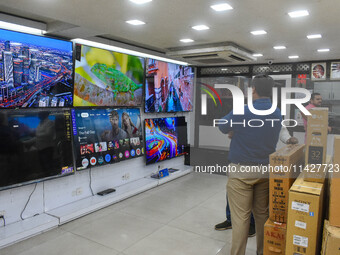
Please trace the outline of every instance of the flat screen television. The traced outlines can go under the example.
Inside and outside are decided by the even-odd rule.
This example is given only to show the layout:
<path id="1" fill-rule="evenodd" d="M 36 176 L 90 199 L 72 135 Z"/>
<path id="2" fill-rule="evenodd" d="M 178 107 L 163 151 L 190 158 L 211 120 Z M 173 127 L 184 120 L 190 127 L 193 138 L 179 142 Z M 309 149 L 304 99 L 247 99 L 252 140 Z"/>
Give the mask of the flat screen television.
<path id="1" fill-rule="evenodd" d="M 151 113 L 156 112 L 185 112 L 193 110 L 193 95 L 194 91 L 193 87 L 194 77 L 194 68 L 160 61 L 148 58 L 146 68 L 145 97 L 145 112 Z"/>
<path id="2" fill-rule="evenodd" d="M 74 89 L 74 106 L 105 106 L 109 107 L 114 106 L 141 106 L 143 97 L 144 72 L 145 59 L 140 57 L 125 54 L 88 46 L 76 44 L 75 80 Z"/>
<path id="3" fill-rule="evenodd" d="M 77 170 L 81 170 L 98 166 L 115 163 L 120 161 L 139 157 L 144 154 L 144 146 L 139 108 L 121 108 L 117 109 L 111 108 L 104 109 L 98 108 L 77 108 L 72 110 L 73 131 L 75 156 L 76 166 Z"/>
<path id="4" fill-rule="evenodd" d="M 174 158 L 185 154 L 184 148 L 187 144 L 187 125 L 184 117 L 170 117 L 166 118 L 145 119 L 145 123 L 146 157 L 146 164 L 156 163 L 164 160 Z"/>
<path id="5" fill-rule="evenodd" d="M 21 185 L 34 182 L 38 180 L 62 176 L 73 173 L 73 162 L 71 138 L 71 116 L 69 110 L 63 109 L 43 108 L 45 109 L 4 109 L 0 111 L 0 189 L 10 188 L 17 185 Z"/>
<path id="6" fill-rule="evenodd" d="M 73 47 L 72 42 L 40 36 L 0 29 L 0 108 L 17 108 L 21 107 L 25 108 L 34 107 L 70 107 L 73 103 L 73 82 L 72 78 L 73 72 Z"/>

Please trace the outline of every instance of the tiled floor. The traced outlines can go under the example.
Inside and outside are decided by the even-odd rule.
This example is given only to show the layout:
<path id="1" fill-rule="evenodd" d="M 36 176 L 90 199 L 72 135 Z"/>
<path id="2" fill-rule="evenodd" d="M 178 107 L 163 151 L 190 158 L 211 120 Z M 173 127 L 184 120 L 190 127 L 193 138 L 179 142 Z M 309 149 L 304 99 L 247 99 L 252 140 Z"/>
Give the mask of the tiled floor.
<path id="1" fill-rule="evenodd" d="M 221 231 L 214 230 L 214 225 L 225 220 L 225 194 L 226 176 L 193 173 L 166 184 L 76 220 L 48 232 L 0 250 L 0 255 L 85 255 L 89 254 L 104 255 L 168 255 L 224 255 L 229 254 L 231 242 L 231 230 Z M 256 254 L 256 237 L 248 238 L 247 254 Z"/>

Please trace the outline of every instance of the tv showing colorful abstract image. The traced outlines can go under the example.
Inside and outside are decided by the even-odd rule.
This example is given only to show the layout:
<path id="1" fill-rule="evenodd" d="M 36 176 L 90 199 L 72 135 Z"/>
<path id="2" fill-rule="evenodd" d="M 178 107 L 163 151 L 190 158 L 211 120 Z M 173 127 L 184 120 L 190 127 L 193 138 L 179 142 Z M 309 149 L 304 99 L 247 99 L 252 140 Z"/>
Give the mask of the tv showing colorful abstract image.
<path id="1" fill-rule="evenodd" d="M 184 155 L 184 146 L 187 145 L 187 126 L 184 117 L 170 117 L 166 118 L 145 119 L 146 158 L 146 164 L 154 163 Z"/>
<path id="2" fill-rule="evenodd" d="M 185 66 L 159 61 L 152 59 L 147 59 L 146 74 L 145 97 L 145 112 L 174 112 L 193 111 L 193 95 L 194 69 L 191 67 Z"/>
<path id="3" fill-rule="evenodd" d="M 88 46 L 76 44 L 76 51 L 75 73 L 74 96 L 74 106 L 141 106 L 143 97 L 144 69 L 144 58 L 111 51 Z"/>
<path id="4" fill-rule="evenodd" d="M 73 62 L 72 57 L 73 53 L 72 42 L 45 37 L 0 29 L 0 108 L 37 107 L 68 107 L 73 105 L 73 98 L 72 94 L 73 88 L 73 82 L 72 78 L 73 70 Z"/>
<path id="5" fill-rule="evenodd" d="M 140 108 L 121 108 L 117 109 L 113 108 L 104 109 L 98 108 L 78 108 L 72 110 L 73 131 L 75 156 L 76 166 L 77 170 L 81 170 L 92 167 L 115 163 L 120 161 L 142 156 L 144 153 L 144 147 L 140 115 Z"/>

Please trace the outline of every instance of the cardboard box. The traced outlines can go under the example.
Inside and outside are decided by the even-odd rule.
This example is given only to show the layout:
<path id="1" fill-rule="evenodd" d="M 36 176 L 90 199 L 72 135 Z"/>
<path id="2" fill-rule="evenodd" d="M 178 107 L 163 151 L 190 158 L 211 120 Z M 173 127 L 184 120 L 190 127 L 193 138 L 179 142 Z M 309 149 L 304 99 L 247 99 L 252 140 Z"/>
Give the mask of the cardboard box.
<path id="1" fill-rule="evenodd" d="M 304 145 L 288 145 L 270 155 L 270 166 L 275 170 L 270 172 L 270 188 L 269 213 L 269 217 L 272 221 L 285 223 L 287 220 L 288 206 L 287 208 L 288 200 L 288 193 L 291 186 L 295 180 L 295 178 L 300 172 L 300 165 L 303 160 L 304 156 Z M 290 169 L 291 165 L 293 167 Z"/>
<path id="2" fill-rule="evenodd" d="M 280 223 L 274 222 L 269 219 L 268 219 L 265 224 L 264 229 L 264 244 L 263 255 L 284 255 L 285 253 L 286 231 L 286 224 L 284 223 Z"/>
<path id="3" fill-rule="evenodd" d="M 327 155 L 326 158 L 326 163 L 324 164 L 309 164 L 304 167 L 304 180 L 309 182 L 313 182 L 324 183 L 326 178 L 328 178 L 328 172 L 331 167 L 330 165 L 332 161 L 332 159 L 331 155 Z"/>
<path id="4" fill-rule="evenodd" d="M 337 172 L 336 169 L 339 165 L 340 168 L 340 136 L 335 136 L 334 141 L 334 150 L 333 163 L 332 161 L 333 167 L 333 171 L 332 176 L 330 182 L 330 190 L 329 211 L 329 221 L 330 225 L 338 227 L 340 227 L 340 204 L 339 200 L 340 192 L 340 172 Z"/>
<path id="5" fill-rule="evenodd" d="M 286 250 L 286 254 L 292 255 L 293 254 L 314 255 L 320 252 L 321 236 L 321 229 L 323 213 L 323 202 L 324 184 L 313 182 L 307 182 L 303 180 L 302 174 L 293 184 L 289 192 L 289 201 L 288 216 L 287 229 Z"/>
<path id="6" fill-rule="evenodd" d="M 329 225 L 329 223 L 326 219 L 325 221 L 323 235 L 323 239 L 322 246 L 321 255 L 340 255 L 340 228 L 334 227 Z"/>
<path id="7" fill-rule="evenodd" d="M 316 107 L 309 110 L 312 115 L 308 116 L 307 117 L 306 151 L 305 164 L 322 164 L 326 162 L 327 139 L 328 129 L 328 108 Z"/>

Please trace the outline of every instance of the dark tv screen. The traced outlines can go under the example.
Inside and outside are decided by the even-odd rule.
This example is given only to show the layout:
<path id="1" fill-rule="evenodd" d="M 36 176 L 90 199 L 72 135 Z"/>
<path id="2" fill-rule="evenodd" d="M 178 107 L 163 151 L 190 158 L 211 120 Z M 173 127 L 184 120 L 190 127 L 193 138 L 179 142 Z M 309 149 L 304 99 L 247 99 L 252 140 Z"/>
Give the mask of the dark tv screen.
<path id="1" fill-rule="evenodd" d="M 145 60 L 144 58 L 84 45 L 76 44 L 75 80 L 74 89 L 74 106 L 104 106 L 108 107 L 117 106 L 141 106 L 143 98 L 144 71 Z"/>
<path id="2" fill-rule="evenodd" d="M 120 161 L 139 157 L 144 154 L 144 146 L 139 108 L 125 108 L 113 109 L 115 108 L 102 109 L 98 108 L 94 109 L 78 108 L 72 110 L 72 114 L 74 141 L 74 146 L 76 161 L 76 166 L 77 170 L 81 170 L 98 166 L 115 163 Z"/>
<path id="3" fill-rule="evenodd" d="M 163 118 L 145 119 L 145 128 L 146 150 L 146 164 L 156 163 L 164 160 L 174 158 L 185 154 L 184 148 L 187 144 L 187 125 L 184 117 L 169 117 L 167 118 Z"/>
<path id="4" fill-rule="evenodd" d="M 44 178 L 55 177 L 73 173 L 73 163 L 71 139 L 71 118 L 69 110 L 59 110 L 48 108 L 43 109 L 6 109 L 0 111 L 0 189 L 8 188 L 14 185 L 28 183 Z"/>
<path id="5" fill-rule="evenodd" d="M 191 67 L 178 65 L 176 64 L 164 62 L 152 59 L 148 59 L 146 69 L 145 96 L 145 112 L 151 113 L 154 112 L 185 112 L 193 110 L 193 95 L 194 91 L 193 87 L 194 77 L 194 69 Z"/>
<path id="6" fill-rule="evenodd" d="M 73 82 L 72 78 L 73 70 L 73 47 L 72 42 L 45 37 L 0 29 L 0 108 L 10 108 L 49 107 L 70 107 L 73 103 Z"/>

